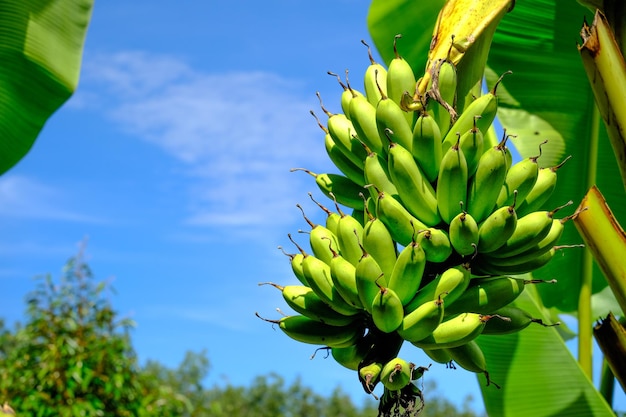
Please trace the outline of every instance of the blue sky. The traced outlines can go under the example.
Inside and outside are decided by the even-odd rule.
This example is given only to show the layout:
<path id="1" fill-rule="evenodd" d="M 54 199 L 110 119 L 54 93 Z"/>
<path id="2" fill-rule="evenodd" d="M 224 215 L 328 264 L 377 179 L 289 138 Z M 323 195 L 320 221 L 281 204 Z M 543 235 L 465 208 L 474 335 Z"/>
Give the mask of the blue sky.
<path id="1" fill-rule="evenodd" d="M 367 399 L 354 373 L 318 356 L 310 360 L 315 347 L 297 343 L 254 316 L 255 310 L 267 317 L 278 317 L 276 307 L 286 308 L 279 292 L 269 286 L 259 287 L 258 282 L 295 283 L 287 258 L 277 247 L 296 252 L 286 235 L 290 232 L 304 245 L 307 237 L 296 232 L 308 228 L 295 204 L 300 203 L 310 218 L 321 223 L 325 216 L 307 197 L 309 191 L 326 203 L 308 174 L 288 170 L 301 166 L 320 173 L 333 169 L 323 148 L 323 134 L 308 111 L 322 115 L 315 93 L 319 91 L 328 110 L 339 113 L 340 85 L 325 72 L 350 70 L 352 84 L 358 83 L 369 62 L 361 39 L 370 40 L 365 23 L 368 2 L 349 0 L 306 2 L 285 1 L 241 2 L 133 0 L 96 2 L 86 42 L 80 84 L 77 93 L 49 120 L 29 155 L 0 179 L 0 280 L 5 291 L 3 313 L 8 322 L 23 318 L 25 294 L 34 288 L 33 276 L 49 273 L 58 278 L 65 260 L 76 253 L 81 242 L 87 241 L 86 257 L 98 280 L 109 279 L 117 293 L 111 300 L 120 313 L 138 322 L 131 336 L 141 361 L 153 359 L 175 367 L 187 351 L 206 349 L 212 366 L 207 384 L 248 384 L 257 376 L 276 372 L 290 381 L 300 375 L 304 384 L 323 394 L 338 385 L 358 402 Z M 426 376 L 437 383 L 439 392 L 460 405 L 467 394 L 475 396 L 474 409 L 482 409 L 478 384 L 473 373 L 436 366 Z M 417 364 L 430 362 L 418 349 L 406 347 L 402 354 Z"/>

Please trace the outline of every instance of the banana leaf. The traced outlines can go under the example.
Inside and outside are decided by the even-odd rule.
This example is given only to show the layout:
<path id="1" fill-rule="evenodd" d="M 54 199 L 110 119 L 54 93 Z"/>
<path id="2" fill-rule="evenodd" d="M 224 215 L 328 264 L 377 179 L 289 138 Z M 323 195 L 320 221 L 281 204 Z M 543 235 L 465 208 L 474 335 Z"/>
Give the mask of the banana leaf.
<path id="1" fill-rule="evenodd" d="M 28 153 L 47 120 L 74 93 L 78 82 L 84 42 L 93 6 L 93 0 L 1 0 L 0 5 L 0 69 L 0 175 L 16 164 Z"/>

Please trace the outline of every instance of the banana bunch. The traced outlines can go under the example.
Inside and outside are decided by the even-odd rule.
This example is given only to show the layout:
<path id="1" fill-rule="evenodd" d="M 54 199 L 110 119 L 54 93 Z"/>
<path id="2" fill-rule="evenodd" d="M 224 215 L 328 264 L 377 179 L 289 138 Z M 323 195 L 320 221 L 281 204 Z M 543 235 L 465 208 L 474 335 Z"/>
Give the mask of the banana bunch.
<path id="1" fill-rule="evenodd" d="M 420 95 L 413 70 L 396 49 L 397 35 L 393 42 L 396 55 L 387 68 L 375 61 L 368 46 L 369 63 L 361 92 L 351 85 L 346 71 L 345 81 L 333 73 L 342 88 L 341 113 L 332 113 L 319 101 L 327 120 L 324 124 L 313 114 L 324 134 L 326 152 L 340 173 L 318 173 L 302 168 L 292 169 L 310 174 L 323 194 L 334 202 L 334 211 L 313 200 L 326 214 L 325 224 L 315 224 L 302 211 L 309 228 L 307 250 L 289 235 L 298 252 L 288 255 L 299 285 L 282 286 L 274 284 L 295 314 L 270 321 L 296 341 L 324 346 L 339 364 L 356 372 L 365 391 L 372 394 L 378 382 L 384 386 L 380 414 L 387 415 L 394 406 L 419 407 L 421 393 L 415 382 L 427 370 L 397 356 L 404 341 L 422 349 L 435 363 L 454 363 L 470 371 L 484 374 L 490 384 L 485 358 L 475 339 L 481 334 L 505 334 L 521 330 L 533 323 L 545 324 L 511 305 L 527 285 L 556 282 L 552 280 L 525 279 L 518 276 L 533 271 L 549 262 L 563 246 L 557 246 L 566 222 L 576 214 L 557 219 L 556 212 L 572 203 L 550 210 L 542 208 L 556 186 L 558 166 L 541 168 L 538 162 L 546 142 L 539 145 L 536 155 L 513 164 L 506 131 L 500 141 L 496 138 L 493 123 L 498 107 L 497 82 L 490 91 L 478 97 L 457 97 L 457 67 L 447 58 L 432 65 L 430 88 Z M 456 101 L 470 102 L 461 111 Z"/>

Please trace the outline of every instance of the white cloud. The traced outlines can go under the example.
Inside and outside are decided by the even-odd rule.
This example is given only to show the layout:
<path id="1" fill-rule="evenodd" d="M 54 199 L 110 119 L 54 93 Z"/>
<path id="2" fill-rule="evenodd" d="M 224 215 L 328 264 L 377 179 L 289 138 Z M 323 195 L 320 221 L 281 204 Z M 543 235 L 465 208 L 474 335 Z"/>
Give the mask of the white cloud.
<path id="1" fill-rule="evenodd" d="M 0 213 L 0 217 L 46 220 L 57 220 L 75 222 L 101 222 L 104 220 L 66 208 L 70 201 L 67 195 L 61 190 L 25 176 L 7 174 L 0 177 Z"/>
<path id="2" fill-rule="evenodd" d="M 173 57 L 156 56 L 141 52 L 125 52 L 112 55 L 102 55 L 85 62 L 82 84 L 86 91 L 79 91 L 77 101 L 83 103 L 81 97 L 92 97 L 91 89 L 103 89 L 109 93 L 98 100 L 107 101 L 108 117 L 126 132 L 159 147 L 184 165 L 189 197 L 187 223 L 194 225 L 225 226 L 273 224 L 296 218 L 294 195 L 306 196 L 306 191 L 314 191 L 313 179 L 302 173 L 289 173 L 290 168 L 303 165 L 314 170 L 322 164 L 327 164 L 323 143 L 323 134 L 309 113 L 310 109 L 317 105 L 313 93 L 307 92 L 309 99 L 300 98 L 298 82 L 265 72 L 235 72 L 220 74 L 200 73 Z M 91 102 L 100 107 L 103 103 Z M 308 183 L 310 187 L 302 190 Z"/>

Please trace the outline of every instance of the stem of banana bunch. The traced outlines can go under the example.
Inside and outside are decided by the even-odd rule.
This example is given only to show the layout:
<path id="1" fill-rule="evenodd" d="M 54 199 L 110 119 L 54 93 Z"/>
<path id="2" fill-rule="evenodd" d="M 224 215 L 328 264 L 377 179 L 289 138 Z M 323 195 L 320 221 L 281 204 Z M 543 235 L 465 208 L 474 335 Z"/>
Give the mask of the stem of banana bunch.
<path id="1" fill-rule="evenodd" d="M 593 257 L 590 250 L 586 249 L 583 253 L 583 270 L 581 288 L 579 296 L 578 309 L 578 361 L 582 369 L 591 380 L 593 376 L 592 356 L 593 348 L 593 328 L 591 306 L 592 287 L 593 275 Z M 587 190 L 596 184 L 598 144 L 599 138 L 600 118 L 600 114 L 597 107 L 593 105 L 592 122 L 592 128 L 590 132 L 589 144 Z"/>

